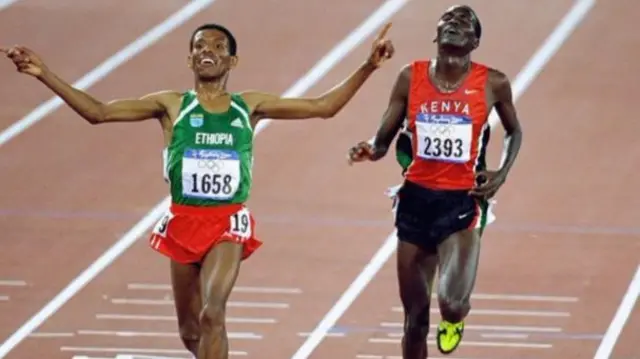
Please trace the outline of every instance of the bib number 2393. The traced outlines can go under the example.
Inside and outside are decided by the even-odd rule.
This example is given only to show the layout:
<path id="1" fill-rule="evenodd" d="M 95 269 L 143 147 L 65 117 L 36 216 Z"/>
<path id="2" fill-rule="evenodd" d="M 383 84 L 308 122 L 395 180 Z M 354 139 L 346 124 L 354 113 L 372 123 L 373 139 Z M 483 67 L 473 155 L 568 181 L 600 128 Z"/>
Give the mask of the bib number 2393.
<path id="1" fill-rule="evenodd" d="M 425 159 L 462 163 L 467 162 L 470 158 L 470 153 L 472 138 L 472 123 L 470 119 L 453 115 L 443 115 L 421 114 L 416 121 L 416 126 L 418 137 L 418 148 L 417 155 Z"/>
<path id="2" fill-rule="evenodd" d="M 227 200 L 232 199 L 238 189 L 240 181 L 240 160 L 237 152 L 230 150 L 197 149 L 195 150 L 190 149 L 185 151 L 182 164 L 182 179 L 183 195 L 187 197 L 191 197 L 216 200 Z"/>

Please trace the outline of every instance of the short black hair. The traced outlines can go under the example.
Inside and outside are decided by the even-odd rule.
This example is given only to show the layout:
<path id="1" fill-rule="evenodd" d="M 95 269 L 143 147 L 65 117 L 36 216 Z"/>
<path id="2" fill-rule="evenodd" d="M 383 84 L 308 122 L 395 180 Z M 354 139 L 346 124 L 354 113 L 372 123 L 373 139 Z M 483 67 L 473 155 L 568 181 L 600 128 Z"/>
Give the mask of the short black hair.
<path id="1" fill-rule="evenodd" d="M 478 41 L 481 37 L 482 33 L 482 27 L 478 16 L 474 9 L 467 5 L 463 5 L 462 8 L 464 8 L 470 12 L 472 16 L 473 28 L 474 26 L 474 31 L 478 39 Z"/>
<path id="2" fill-rule="evenodd" d="M 224 33 L 228 40 L 229 46 L 229 52 L 231 56 L 235 56 L 237 52 L 237 43 L 235 38 L 230 30 L 223 26 L 218 24 L 212 23 L 208 23 L 200 26 L 193 31 L 191 38 L 189 48 L 190 52 L 193 48 L 194 40 L 195 36 L 199 31 L 206 30 L 216 30 L 220 31 Z"/>

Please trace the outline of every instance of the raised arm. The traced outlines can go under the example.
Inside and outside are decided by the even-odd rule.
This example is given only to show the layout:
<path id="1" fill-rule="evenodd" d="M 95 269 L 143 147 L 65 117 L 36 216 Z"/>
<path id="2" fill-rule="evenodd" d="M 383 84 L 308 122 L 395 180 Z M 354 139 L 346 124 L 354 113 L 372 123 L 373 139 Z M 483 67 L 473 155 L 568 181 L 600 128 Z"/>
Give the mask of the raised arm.
<path id="1" fill-rule="evenodd" d="M 388 105 L 382 117 L 381 122 L 374 138 L 368 141 L 362 141 L 350 149 L 348 154 L 349 162 L 360 162 L 366 160 L 375 161 L 385 156 L 392 142 L 402 125 L 407 113 L 407 104 L 410 81 L 411 71 L 410 65 L 406 65 L 399 73 L 397 77 L 391 92 Z"/>
<path id="2" fill-rule="evenodd" d="M 49 88 L 64 101 L 77 113 L 91 124 L 96 124 L 112 122 L 127 122 L 140 121 L 153 118 L 162 118 L 166 113 L 166 99 L 174 94 L 170 92 L 162 92 L 150 94 L 138 99 L 129 99 L 112 101 L 108 103 L 104 103 L 94 98 L 85 92 L 73 87 L 47 68 L 43 61 L 31 50 L 21 46 L 17 46 L 9 49 L 1 49 L 15 64 L 19 72 L 33 76 Z"/>
<path id="3" fill-rule="evenodd" d="M 253 105 L 253 118 L 288 119 L 330 118 L 336 115 L 353 97 L 373 72 L 385 61 L 393 56 L 394 49 L 390 40 L 386 40 L 385 35 L 391 26 L 390 22 L 382 30 L 373 43 L 371 52 L 367 60 L 345 80 L 327 92 L 318 97 L 312 98 L 284 98 L 274 95 L 252 92 L 243 94 Z"/>

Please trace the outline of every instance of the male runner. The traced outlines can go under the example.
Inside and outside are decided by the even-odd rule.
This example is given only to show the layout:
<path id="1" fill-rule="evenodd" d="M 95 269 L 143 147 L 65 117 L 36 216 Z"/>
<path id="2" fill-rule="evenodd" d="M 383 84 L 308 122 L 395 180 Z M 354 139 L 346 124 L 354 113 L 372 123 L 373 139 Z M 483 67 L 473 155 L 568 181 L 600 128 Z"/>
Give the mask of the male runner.
<path id="1" fill-rule="evenodd" d="M 398 193 L 395 220 L 398 239 L 397 266 L 400 296 L 406 314 L 402 346 L 404 359 L 427 358 L 426 338 L 429 327 L 429 309 L 432 285 L 436 269 L 439 268 L 438 287 L 438 301 L 442 319 L 437 330 L 437 345 L 440 352 L 448 354 L 456 349 L 463 337 L 464 321 L 470 310 L 469 300 L 476 278 L 480 246 L 480 237 L 487 220 L 488 201 L 503 184 L 520 148 L 522 134 L 513 101 L 510 82 L 502 72 L 471 61 L 469 54 L 480 45 L 481 25 L 476 13 L 469 6 L 453 6 L 442 15 L 437 26 L 437 57 L 431 60 L 414 62 L 402 68 L 392 91 L 389 104 L 375 138 L 358 144 L 349 150 L 350 162 L 378 160 L 384 156 L 406 116 L 412 136 L 412 161 L 405 174 L 405 180 Z M 487 171 L 485 159 L 490 130 L 488 116 L 492 108 L 496 109 L 506 133 L 505 150 L 500 170 Z"/>
<path id="2" fill-rule="evenodd" d="M 343 82 L 321 96 L 314 98 L 282 98 L 276 95 L 252 91 L 230 93 L 226 91 L 227 78 L 238 61 L 236 40 L 229 30 L 217 24 L 206 24 L 194 30 L 189 46 L 188 64 L 195 76 L 195 89 L 186 92 L 166 91 L 152 93 L 136 99 L 123 99 L 104 103 L 73 87 L 53 73 L 33 51 L 21 46 L 2 50 L 15 64 L 19 72 L 34 76 L 59 96 L 76 112 L 91 124 L 134 122 L 155 118 L 159 120 L 165 139 L 164 161 L 165 179 L 169 182 L 172 202 L 170 209 L 155 227 L 149 241 L 151 248 L 171 258 L 171 278 L 180 335 L 185 347 L 199 359 L 228 359 L 228 343 L 225 326 L 225 309 L 227 300 L 237 278 L 241 261 L 249 257 L 261 244 L 255 234 L 254 220 L 246 205 L 252 184 L 253 146 L 253 130 L 260 119 L 290 119 L 331 118 L 341 110 L 376 69 L 393 55 L 394 49 L 390 41 L 384 38 L 391 24 L 385 26 L 374 42 L 369 56 L 363 64 Z"/>

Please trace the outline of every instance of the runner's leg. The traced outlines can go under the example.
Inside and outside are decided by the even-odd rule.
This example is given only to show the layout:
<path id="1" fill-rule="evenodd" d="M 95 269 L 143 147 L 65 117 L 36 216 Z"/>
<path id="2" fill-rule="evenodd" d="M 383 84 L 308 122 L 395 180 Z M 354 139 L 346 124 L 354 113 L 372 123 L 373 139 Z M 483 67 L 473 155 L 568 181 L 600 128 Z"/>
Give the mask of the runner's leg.
<path id="1" fill-rule="evenodd" d="M 229 347 L 225 324 L 226 303 L 238 276 L 242 257 L 243 245 L 231 242 L 220 242 L 205 256 L 200 275 L 204 306 L 200 314 L 200 324 L 201 336 L 197 359 L 228 359 Z"/>
<path id="2" fill-rule="evenodd" d="M 200 269 L 198 265 L 194 264 L 182 264 L 171 260 L 171 275 L 173 295 L 174 299 L 178 322 L 180 337 L 187 350 L 196 356 L 200 339 L 199 318 L 199 314 L 202 308 L 202 304 L 200 286 Z"/>
<path id="3" fill-rule="evenodd" d="M 477 230 L 463 230 L 452 235 L 439 246 L 438 251 L 440 263 L 438 282 L 438 300 L 443 319 L 453 323 L 462 321 L 468 314 L 470 310 L 470 296 L 474 288 L 479 260 L 480 248 L 480 238 Z"/>
<path id="4" fill-rule="evenodd" d="M 442 318 L 438 331 L 438 342 L 439 350 L 444 353 L 450 353 L 456 349 L 461 340 L 464 329 L 464 321 L 470 310 L 470 297 L 475 285 L 480 251 L 480 236 L 478 230 L 465 229 L 450 236 L 438 247 L 438 255 L 440 259 L 438 282 L 438 301 Z"/>
<path id="5" fill-rule="evenodd" d="M 414 244 L 401 240 L 398 245 L 397 254 L 397 272 L 400 296 L 404 310 L 404 332 L 402 344 L 403 359 L 427 359 L 427 348 L 426 341 L 429 329 L 429 322 L 431 290 L 438 260 L 436 252 L 427 252 Z"/>

